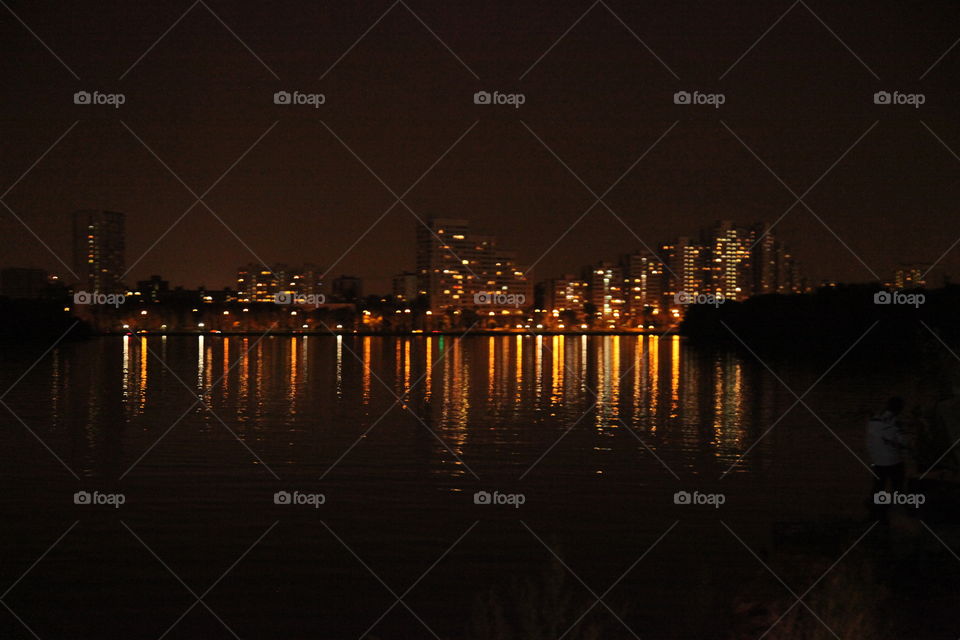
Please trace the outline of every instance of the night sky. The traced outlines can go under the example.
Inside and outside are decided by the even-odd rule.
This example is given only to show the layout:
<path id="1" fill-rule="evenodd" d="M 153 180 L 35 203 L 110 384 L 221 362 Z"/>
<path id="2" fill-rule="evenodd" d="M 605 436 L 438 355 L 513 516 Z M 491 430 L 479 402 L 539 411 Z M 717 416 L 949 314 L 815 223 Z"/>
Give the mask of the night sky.
<path id="1" fill-rule="evenodd" d="M 885 280 L 899 261 L 935 262 L 960 236 L 960 158 L 960 132 L 956 81 L 960 71 L 960 4 L 883 2 L 598 2 L 461 2 L 410 0 L 406 3 L 208 2 L 185 2 L 10 2 L 0 10 L 0 73 L 6 88 L 0 110 L 0 192 L 11 190 L 1 199 L 62 259 L 72 266 L 69 213 L 86 207 L 127 213 L 127 265 L 137 262 L 127 282 L 159 273 L 176 285 L 232 286 L 238 264 L 259 261 L 331 265 L 362 237 L 332 270 L 367 278 L 369 291 L 386 291 L 391 274 L 414 267 L 415 214 L 469 218 L 477 229 L 496 233 L 526 266 L 535 262 L 597 199 L 643 155 L 607 195 L 599 203 L 535 266 L 534 279 L 550 278 L 640 247 L 690 234 L 718 219 L 774 222 L 816 182 L 800 203 L 776 227 L 812 279 Z M 67 275 L 60 263 L 6 208 L 0 207 L 0 266 L 36 266 Z M 72 104 L 75 90 L 124 93 L 122 107 Z M 522 107 L 472 104 L 475 90 L 524 93 Z M 672 104 L 675 90 L 724 93 L 722 107 Z M 325 94 L 322 107 L 272 104 L 277 90 Z M 873 104 L 877 90 L 925 94 L 922 107 Z M 960 245 L 942 261 L 947 272 L 960 275 Z M 77 121 L 68 134 L 25 176 L 20 177 Z"/>

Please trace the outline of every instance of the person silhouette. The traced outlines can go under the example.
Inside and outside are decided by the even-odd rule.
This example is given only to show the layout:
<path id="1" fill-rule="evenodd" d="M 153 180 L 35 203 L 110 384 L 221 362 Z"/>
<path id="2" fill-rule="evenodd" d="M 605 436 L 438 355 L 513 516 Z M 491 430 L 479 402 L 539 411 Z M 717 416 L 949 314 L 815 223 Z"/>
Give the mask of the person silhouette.
<path id="1" fill-rule="evenodd" d="M 907 446 L 907 437 L 899 417 L 904 408 L 904 400 L 899 397 L 890 397 L 883 412 L 869 419 L 867 424 L 866 435 L 867 450 L 875 477 L 869 502 L 873 516 L 886 524 L 890 500 L 890 495 L 902 489 L 904 480 L 904 465 L 903 454 Z"/>

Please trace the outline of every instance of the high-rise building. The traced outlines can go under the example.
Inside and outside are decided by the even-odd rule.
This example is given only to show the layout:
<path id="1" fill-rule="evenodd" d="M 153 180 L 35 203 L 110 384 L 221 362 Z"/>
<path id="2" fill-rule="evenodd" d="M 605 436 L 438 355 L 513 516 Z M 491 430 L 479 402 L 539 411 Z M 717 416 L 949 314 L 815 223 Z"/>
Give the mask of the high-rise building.
<path id="1" fill-rule="evenodd" d="M 792 294 L 803 293 L 806 288 L 797 262 L 787 250 L 783 242 L 771 232 L 769 223 L 758 223 L 751 228 L 747 237 L 750 248 L 750 258 L 747 264 L 750 274 L 746 283 L 750 287 L 744 291 L 750 296 L 775 293 L 784 294 Z"/>
<path id="2" fill-rule="evenodd" d="M 76 285 L 78 289 L 93 292 L 114 292 L 123 289 L 120 279 L 125 273 L 125 214 L 99 210 L 83 210 L 72 213 L 74 259 L 75 271 L 80 281 Z"/>
<path id="3" fill-rule="evenodd" d="M 624 278 L 622 266 L 607 262 L 601 262 L 585 269 L 585 279 L 588 283 L 589 291 L 589 300 L 595 308 L 598 315 L 604 320 L 615 321 L 620 318 L 625 306 L 624 291 Z"/>
<path id="4" fill-rule="evenodd" d="M 664 267 L 659 257 L 644 249 L 627 255 L 621 259 L 621 265 L 624 278 L 623 288 L 625 300 L 625 312 L 632 317 L 642 317 L 648 310 L 659 313 L 663 288 Z"/>
<path id="5" fill-rule="evenodd" d="M 896 269 L 894 274 L 893 285 L 899 289 L 922 288 L 926 286 L 926 282 L 924 276 L 930 265 L 907 263 L 903 263 Z"/>
<path id="6" fill-rule="evenodd" d="M 152 275 L 149 280 L 139 281 L 137 284 L 137 290 L 144 299 L 154 302 L 159 302 L 166 297 L 169 292 L 169 282 L 163 279 L 158 275 Z"/>
<path id="7" fill-rule="evenodd" d="M 334 298 L 341 301 L 352 302 L 359 300 L 363 297 L 363 288 L 361 278 L 355 276 L 345 275 L 341 275 L 333 280 L 332 285 L 332 293 Z"/>
<path id="8" fill-rule="evenodd" d="M 496 298 L 484 297 L 489 303 L 478 304 L 476 295 L 482 292 L 506 295 L 521 295 L 526 302 L 532 302 L 532 288 L 523 271 L 517 265 L 515 255 L 498 247 L 495 236 L 473 234 L 467 220 L 448 218 L 431 218 L 423 224 L 418 224 L 416 231 L 417 250 L 416 255 L 419 294 L 427 297 L 430 309 L 435 312 L 470 307 L 488 309 L 497 308 Z M 516 308 L 515 303 L 503 307 Z"/>
<path id="9" fill-rule="evenodd" d="M 691 242 L 690 237 L 678 237 L 673 243 L 660 245 L 659 251 L 664 267 L 662 294 L 662 308 L 670 308 L 675 307 L 675 296 L 679 293 L 684 293 L 688 295 L 695 295 L 706 291 L 708 271 L 706 256 L 707 252 L 705 247 Z"/>
<path id="10" fill-rule="evenodd" d="M 418 280 L 418 276 L 416 272 L 403 272 L 393 277 L 392 282 L 392 292 L 395 300 L 399 302 L 409 303 L 414 301 L 419 297 Z"/>
<path id="11" fill-rule="evenodd" d="M 543 305 L 546 310 L 559 312 L 572 311 L 578 314 L 583 313 L 585 305 L 588 301 L 589 284 L 586 280 L 578 278 L 573 274 L 567 274 L 560 278 L 549 279 L 543 283 Z"/>
<path id="12" fill-rule="evenodd" d="M 237 269 L 237 298 L 239 302 L 275 302 L 277 294 L 312 295 L 318 294 L 322 291 L 321 272 L 319 268 L 309 263 L 299 267 L 291 267 L 283 263 L 277 263 L 272 266 L 250 263 Z"/>
<path id="13" fill-rule="evenodd" d="M 703 244 L 707 252 L 707 287 L 709 292 L 728 300 L 742 300 L 750 295 L 749 275 L 750 271 L 750 234 L 734 225 L 732 221 L 722 220 L 704 232 Z"/>

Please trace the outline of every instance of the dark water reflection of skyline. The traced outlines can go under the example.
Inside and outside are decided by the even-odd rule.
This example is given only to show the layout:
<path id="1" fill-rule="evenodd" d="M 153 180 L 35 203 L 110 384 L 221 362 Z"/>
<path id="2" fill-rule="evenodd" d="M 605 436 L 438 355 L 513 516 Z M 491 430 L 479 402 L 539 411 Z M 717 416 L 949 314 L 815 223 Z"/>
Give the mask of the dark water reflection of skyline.
<path id="1" fill-rule="evenodd" d="M 194 590 L 210 584 L 268 529 L 269 533 L 216 589 L 209 604 L 243 637 L 323 637 L 357 637 L 394 601 L 357 557 L 399 594 L 466 532 L 470 531 L 409 597 L 410 605 L 443 637 L 459 638 L 481 593 L 507 589 L 515 578 L 539 576 L 552 557 L 531 531 L 556 548 L 592 588 L 603 591 L 666 530 L 671 531 L 611 595 L 633 611 L 627 619 L 642 637 L 704 637 L 676 630 L 691 594 L 712 579 L 730 585 L 762 569 L 720 520 L 760 550 L 777 522 L 859 517 L 867 478 L 861 465 L 863 412 L 904 381 L 901 373 L 839 365 L 805 398 L 817 418 L 796 403 L 785 384 L 801 394 L 827 369 L 784 360 L 770 363 L 777 377 L 748 354 L 697 351 L 677 337 L 634 336 L 303 337 L 127 336 L 60 345 L 37 363 L 3 399 L 23 423 L 8 413 L 2 417 L 4 547 L 13 550 L 0 576 L 10 585 L 74 522 L 79 523 L 9 596 L 8 603 L 43 637 L 158 637 L 192 601 L 126 528 L 133 530 Z M 400 606 L 382 621 L 370 637 L 432 637 Z M 5 349 L 0 381 L 6 389 L 37 359 L 37 349 Z M 168 637 L 217 637 L 227 632 L 198 608 Z M 70 498 L 77 489 L 123 492 L 127 500 L 121 509 L 77 507 Z M 723 509 L 675 506 L 673 494 L 680 489 L 725 493 Z M 319 509 L 275 506 L 272 495 L 279 490 L 324 493 L 327 502 Z M 477 490 L 524 493 L 523 508 L 475 505 Z M 0 622 L 3 637 L 29 637 L 13 617 Z M 101 629 L 104 611 L 110 614 L 109 632 Z"/>

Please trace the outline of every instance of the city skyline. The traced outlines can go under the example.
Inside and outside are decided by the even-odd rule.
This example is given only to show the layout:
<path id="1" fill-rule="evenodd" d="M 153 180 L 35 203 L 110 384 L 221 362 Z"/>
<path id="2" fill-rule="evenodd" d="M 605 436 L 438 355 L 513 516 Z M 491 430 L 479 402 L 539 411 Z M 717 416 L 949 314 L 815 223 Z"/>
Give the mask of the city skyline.
<path id="1" fill-rule="evenodd" d="M 280 256 L 292 263 L 315 261 L 318 255 L 386 291 L 397 264 L 412 262 L 412 225 L 434 212 L 496 231 L 541 276 L 559 274 L 604 254 L 621 255 L 681 228 L 693 231 L 722 218 L 773 224 L 817 282 L 882 280 L 901 261 L 943 264 L 947 272 L 959 271 L 958 163 L 957 96 L 950 86 L 958 65 L 949 6 L 923 13 L 892 6 L 871 12 L 869 26 L 895 25 L 899 38 L 872 40 L 856 7 L 773 7 L 757 2 L 738 6 L 736 23 L 713 29 L 728 16 L 715 6 L 689 13 L 663 2 L 642 6 L 519 3 L 508 10 L 453 15 L 429 0 L 408 11 L 401 6 L 340 7 L 322 16 L 313 8 L 272 12 L 243 3 L 231 9 L 194 7 L 163 39 L 153 25 L 172 24 L 182 13 L 159 4 L 146 6 L 137 23 L 123 30 L 116 12 L 29 7 L 22 20 L 46 25 L 41 40 L 59 43 L 56 57 L 13 19 L 4 34 L 18 51 L 7 66 L 11 99 L 0 108 L 9 135 L 0 170 L 5 186 L 0 264 L 63 270 L 55 255 L 70 265 L 70 237 L 59 221 L 68 211 L 91 208 L 124 211 L 129 215 L 128 257 L 134 281 L 160 273 L 171 281 L 217 288 L 232 284 L 232 265 Z M 477 91 L 525 96 L 522 105 L 475 104 Z M 720 106 L 676 103 L 676 93 L 724 95 Z M 323 104 L 276 104 L 277 92 L 324 96 Z M 74 94 L 124 95 L 123 104 L 74 103 Z M 922 105 L 876 102 L 881 94 L 925 96 Z M 303 50 L 305 20 L 325 36 Z M 783 127 L 764 126 L 774 115 L 785 118 Z M 534 35 L 519 27 L 537 16 Z M 44 127 L 17 128 L 24 117 Z M 382 79 L 377 92 L 359 90 Z"/>
<path id="2" fill-rule="evenodd" d="M 126 213 L 99 210 L 79 210 L 70 214 L 73 247 L 71 272 L 41 269 L 53 279 L 75 289 L 111 291 L 123 284 L 129 290 L 156 278 L 181 289 L 233 290 L 249 301 L 267 299 L 255 293 L 257 275 L 280 282 L 288 270 L 298 274 L 294 277 L 314 281 L 308 286 L 298 282 L 295 290 L 310 293 L 330 292 L 336 278 L 354 278 L 366 283 L 368 295 L 396 295 L 403 276 L 416 276 L 416 294 L 438 299 L 446 283 L 430 283 L 422 280 L 431 249 L 442 260 L 458 260 L 469 253 L 469 264 L 458 268 L 467 282 L 497 266 L 516 276 L 518 284 L 510 284 L 507 278 L 469 285 L 468 293 L 488 290 L 522 294 L 530 300 L 535 287 L 549 286 L 551 282 L 581 278 L 589 281 L 592 268 L 612 266 L 622 272 L 621 280 L 641 277 L 629 263 L 630 256 L 642 256 L 651 261 L 656 278 L 669 278 L 671 282 L 657 285 L 660 293 L 669 293 L 666 289 L 716 293 L 729 300 L 761 293 L 799 293 L 842 282 L 835 278 L 811 281 L 785 243 L 767 222 L 742 225 L 742 221 L 717 220 L 693 234 L 682 234 L 613 256 L 607 252 L 582 265 L 567 264 L 558 274 L 539 275 L 521 267 L 515 251 L 508 249 L 498 236 L 474 230 L 469 220 L 433 216 L 415 223 L 413 252 L 416 257 L 412 264 L 397 267 L 388 278 L 367 279 L 358 275 L 335 272 L 312 259 L 292 268 L 290 260 L 252 262 L 233 269 L 234 276 L 224 286 L 211 286 L 204 282 L 176 282 L 157 272 L 143 278 L 133 278 L 126 264 Z M 883 279 L 858 281 L 902 288 L 914 285 L 941 285 L 950 282 L 950 274 L 930 263 L 899 261 Z M 712 256 L 723 256 L 726 274 L 715 273 L 720 267 L 701 264 Z M 438 244 L 445 228 L 451 244 L 445 248 Z M 39 270 L 34 266 L 8 264 L 1 268 Z M 104 231 L 93 236 L 95 225 Z M 789 279 L 789 285 L 775 284 Z M 397 296 L 412 301 L 409 295 Z M 109 283 L 102 275 L 109 274 Z"/>

